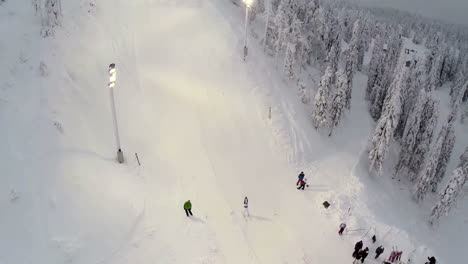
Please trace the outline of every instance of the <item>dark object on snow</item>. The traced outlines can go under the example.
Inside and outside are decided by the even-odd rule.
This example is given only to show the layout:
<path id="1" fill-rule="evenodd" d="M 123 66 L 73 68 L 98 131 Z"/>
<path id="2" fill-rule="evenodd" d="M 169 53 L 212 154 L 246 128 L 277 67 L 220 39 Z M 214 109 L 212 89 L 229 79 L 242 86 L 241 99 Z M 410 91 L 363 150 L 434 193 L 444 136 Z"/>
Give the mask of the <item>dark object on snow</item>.
<path id="1" fill-rule="evenodd" d="M 374 234 L 372 237 L 372 242 L 375 243 L 376 241 L 376 237 Z"/>
<path id="2" fill-rule="evenodd" d="M 340 224 L 340 226 L 338 234 L 341 235 L 342 235 L 342 234 L 346 227 L 346 225 L 347 224 L 344 223 Z"/>
<path id="3" fill-rule="evenodd" d="M 363 246 L 363 242 L 361 241 L 363 240 L 359 241 L 355 244 L 354 251 L 352 255 L 353 258 L 360 259 L 359 252 L 362 248 Z"/>
<path id="4" fill-rule="evenodd" d="M 369 249 L 367 247 L 363 250 L 360 250 L 358 254 L 359 258 L 360 256 L 361 262 L 362 263 L 364 263 L 365 258 L 369 255 L 368 254 Z"/>
<path id="5" fill-rule="evenodd" d="M 363 243 L 361 239 L 360 241 L 358 241 L 355 245 L 354 249 L 356 250 L 354 251 L 358 251 L 362 249 L 363 245 Z"/>
<path id="6" fill-rule="evenodd" d="M 430 257 L 428 257 L 429 262 L 426 262 L 426 264 L 436 264 L 436 260 L 434 256 Z"/>
<path id="7" fill-rule="evenodd" d="M 324 203 L 323 201 L 323 206 L 327 209 L 330 205 L 331 204 L 327 201 L 325 201 Z"/>
<path id="8" fill-rule="evenodd" d="M 300 184 L 298 188 L 296 189 L 300 189 L 304 190 L 306 185 L 306 179 L 305 178 L 301 180 L 300 179 L 299 184 Z"/>
<path id="9" fill-rule="evenodd" d="M 376 259 L 384 252 L 384 248 L 383 246 L 379 246 L 376 250 L 375 252 L 376 254 L 375 259 Z"/>

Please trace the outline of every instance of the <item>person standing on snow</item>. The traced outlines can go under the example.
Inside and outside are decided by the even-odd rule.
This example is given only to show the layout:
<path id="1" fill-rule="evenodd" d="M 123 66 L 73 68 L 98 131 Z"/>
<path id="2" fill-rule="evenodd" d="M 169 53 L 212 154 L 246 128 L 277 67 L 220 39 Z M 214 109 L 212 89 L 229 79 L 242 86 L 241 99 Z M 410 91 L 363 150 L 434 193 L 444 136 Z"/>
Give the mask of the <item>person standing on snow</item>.
<path id="1" fill-rule="evenodd" d="M 301 171 L 301 172 L 298 176 L 298 180 L 296 184 L 297 185 L 299 185 L 302 180 L 304 179 L 305 175 L 303 171 Z"/>
<path id="2" fill-rule="evenodd" d="M 340 237 L 342 235 L 344 230 L 345 230 L 346 226 L 346 225 L 347 224 L 344 223 L 340 224 L 338 235 L 339 233 Z"/>
<path id="3" fill-rule="evenodd" d="M 375 259 L 376 259 L 384 252 L 384 248 L 382 245 L 378 247 L 375 252 L 376 254 Z"/>
<path id="4" fill-rule="evenodd" d="M 364 250 L 360 250 L 358 254 L 359 255 L 361 259 L 361 263 L 364 263 L 365 259 L 368 255 L 369 248 L 368 250 L 367 246 Z"/>
<path id="5" fill-rule="evenodd" d="M 245 215 L 249 216 L 250 215 L 248 209 L 248 200 L 247 195 L 244 199 L 244 217 Z"/>
<path id="6" fill-rule="evenodd" d="M 307 182 L 307 179 L 305 177 L 298 183 L 300 184 L 298 188 L 297 187 L 298 191 L 300 189 L 304 190 Z"/>
<path id="7" fill-rule="evenodd" d="M 190 216 L 193 216 L 192 211 L 191 213 L 192 205 L 190 201 L 190 200 L 187 200 L 184 204 L 184 209 L 187 216 L 188 218 L 190 213 Z"/>
<path id="8" fill-rule="evenodd" d="M 363 246 L 363 242 L 361 241 L 363 240 L 359 241 L 355 244 L 354 251 L 352 255 L 355 259 L 357 257 L 358 253 L 362 248 Z"/>
<path id="9" fill-rule="evenodd" d="M 436 260 L 434 256 L 430 257 L 428 257 L 429 262 L 424 263 L 426 264 L 436 264 Z"/>

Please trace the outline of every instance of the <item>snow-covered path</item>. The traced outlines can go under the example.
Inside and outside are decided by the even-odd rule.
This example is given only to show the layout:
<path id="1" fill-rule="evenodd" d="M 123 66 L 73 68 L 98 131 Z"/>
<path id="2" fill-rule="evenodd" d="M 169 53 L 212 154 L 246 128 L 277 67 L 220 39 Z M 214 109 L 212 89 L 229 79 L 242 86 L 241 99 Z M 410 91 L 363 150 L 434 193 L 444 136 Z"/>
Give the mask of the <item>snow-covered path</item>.
<path id="1" fill-rule="evenodd" d="M 124 8 L 115 6 L 116 10 L 126 10 L 118 22 L 113 21 L 108 25 L 120 30 L 119 26 L 128 27 L 128 38 L 118 37 L 117 44 L 135 52 L 116 64 L 129 65 L 135 61 L 135 75 L 129 81 L 138 93 L 122 84 L 119 102 L 131 102 L 136 106 L 126 105 L 119 113 L 124 119 L 124 140 L 138 151 L 143 161 L 144 189 L 146 203 L 144 220 L 135 236 L 138 245 L 111 260 L 115 263 L 134 261 L 145 263 L 160 258 L 162 263 L 192 263 L 199 259 L 208 263 L 300 263 L 306 261 L 330 262 L 340 257 L 327 251 L 333 247 L 334 240 L 322 241 L 318 239 L 329 227 L 320 216 L 319 204 L 308 204 L 307 195 L 314 196 L 313 192 L 303 193 L 294 189 L 296 171 L 291 169 L 271 142 L 269 132 L 265 125 L 266 109 L 261 109 L 255 91 L 254 81 L 239 56 L 236 35 L 209 1 L 201 1 L 194 5 L 134 4 Z M 194 204 L 195 219 L 186 219 L 180 207 L 187 198 Z M 242 215 L 242 202 L 245 195 L 249 196 L 252 216 L 246 220 Z M 123 68 L 120 75 L 128 74 Z M 342 254 L 341 259 L 350 259 Z M 151 239 L 144 238 L 150 234 Z"/>

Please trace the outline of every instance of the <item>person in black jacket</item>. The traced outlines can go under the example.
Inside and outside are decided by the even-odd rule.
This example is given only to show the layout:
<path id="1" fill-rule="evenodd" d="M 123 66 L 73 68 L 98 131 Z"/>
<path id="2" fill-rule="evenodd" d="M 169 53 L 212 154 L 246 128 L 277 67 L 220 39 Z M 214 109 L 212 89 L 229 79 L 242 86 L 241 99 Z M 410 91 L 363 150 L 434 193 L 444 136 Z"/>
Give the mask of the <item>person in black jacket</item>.
<path id="1" fill-rule="evenodd" d="M 379 246 L 376 250 L 375 252 L 376 254 L 375 259 L 376 259 L 384 252 L 384 248 L 383 246 Z"/>
<path id="2" fill-rule="evenodd" d="M 426 264 L 436 264 L 436 260 L 434 256 L 430 257 L 428 257 L 429 262 L 426 262 Z"/>
<path id="3" fill-rule="evenodd" d="M 354 251 L 352 255 L 355 259 L 356 257 L 357 256 L 359 251 L 362 249 L 363 245 L 363 243 L 361 239 L 360 241 L 359 241 L 355 244 Z"/>
<path id="4" fill-rule="evenodd" d="M 360 250 L 358 254 L 359 255 L 361 259 L 361 263 L 364 263 L 365 258 L 369 255 L 368 254 L 369 249 L 367 247 L 363 250 Z"/>

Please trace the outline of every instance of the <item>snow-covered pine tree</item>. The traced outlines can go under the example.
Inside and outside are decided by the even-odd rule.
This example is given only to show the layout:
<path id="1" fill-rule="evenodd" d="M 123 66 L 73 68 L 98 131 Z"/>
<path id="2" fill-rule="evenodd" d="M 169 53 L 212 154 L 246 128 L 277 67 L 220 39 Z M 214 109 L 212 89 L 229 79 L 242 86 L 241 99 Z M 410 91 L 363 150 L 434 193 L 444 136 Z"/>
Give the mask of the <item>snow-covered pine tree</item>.
<path id="1" fill-rule="evenodd" d="M 406 86 L 402 91 L 402 96 L 403 100 L 402 111 L 400 121 L 396 129 L 395 134 L 395 138 L 401 143 L 403 135 L 405 128 L 409 115 L 415 104 L 417 100 L 421 87 L 424 83 L 423 79 L 424 75 L 424 63 L 418 63 L 414 58 L 409 62 L 411 63 L 409 71 L 410 73 L 407 79 Z"/>
<path id="2" fill-rule="evenodd" d="M 441 151 L 441 141 L 438 140 L 436 145 L 432 151 L 430 157 L 425 163 L 424 170 L 420 173 L 418 181 L 415 186 L 413 193 L 413 197 L 417 202 L 421 202 L 427 194 L 431 188 L 431 184 L 434 180 L 435 172 L 437 170 L 438 162 Z"/>
<path id="3" fill-rule="evenodd" d="M 46 0 L 45 5 L 45 9 L 47 16 L 48 22 L 47 22 L 49 26 L 57 26 L 61 24 L 61 0 Z"/>
<path id="4" fill-rule="evenodd" d="M 283 71 L 286 77 L 290 80 L 294 79 L 295 72 L 294 71 L 294 65 L 296 65 L 296 49 L 300 40 L 302 36 L 301 29 L 302 25 L 302 21 L 300 21 L 297 15 L 293 15 L 291 22 L 290 29 L 286 34 L 286 51 L 285 60 L 283 66 Z"/>
<path id="5" fill-rule="evenodd" d="M 468 163 L 464 163 L 463 165 L 459 167 L 454 171 L 451 180 L 447 184 L 442 192 L 441 192 L 439 201 L 437 203 L 432 209 L 429 221 L 431 225 L 436 221 L 442 216 L 447 216 L 449 212 L 457 200 L 460 194 L 463 193 L 463 189 L 468 179 Z"/>
<path id="6" fill-rule="evenodd" d="M 357 53 L 356 58 L 356 71 L 362 71 L 362 68 L 364 60 L 365 50 L 363 38 L 363 32 L 365 23 L 361 22 L 362 20 L 360 19 L 355 22 L 359 22 L 359 26 L 358 30 L 359 30 L 356 34 L 358 38 L 355 41 L 354 36 L 355 33 L 353 28 L 353 37 L 351 41 L 351 45 L 356 45 L 356 49 Z"/>
<path id="7" fill-rule="evenodd" d="M 306 84 L 303 82 L 299 80 L 298 79 L 297 85 L 299 93 L 300 99 L 301 97 L 301 102 L 304 104 L 308 104 L 310 101 L 310 97 L 306 87 Z"/>
<path id="8" fill-rule="evenodd" d="M 46 37 L 49 36 L 53 35 L 54 30 L 52 29 L 56 26 L 59 26 L 61 23 L 61 1 L 59 0 L 45 0 L 45 9 L 44 11 L 45 15 L 42 19 L 42 36 Z"/>
<path id="9" fill-rule="evenodd" d="M 465 153 L 462 153 L 460 157 L 460 161 L 458 165 L 458 167 L 460 167 L 464 164 L 467 164 L 468 162 L 468 146 L 467 146 L 464 152 Z"/>
<path id="10" fill-rule="evenodd" d="M 277 57 L 281 54 L 279 53 L 288 42 L 288 38 L 292 29 L 292 22 L 295 16 L 294 1 L 290 0 L 281 0 L 278 7 L 278 10 L 274 19 L 274 22 L 276 26 L 278 37 L 275 44 L 275 57 Z"/>
<path id="11" fill-rule="evenodd" d="M 331 48 L 330 51 L 327 56 L 327 60 L 328 66 L 330 66 L 332 70 L 332 72 L 334 72 L 332 80 L 333 83 L 336 83 L 336 72 L 338 71 L 339 59 L 340 52 L 339 43 L 336 43 L 338 44 L 334 44 Z"/>
<path id="12" fill-rule="evenodd" d="M 368 69 L 368 80 L 366 90 L 365 98 L 368 102 L 369 111 L 371 116 L 376 121 L 380 116 L 381 110 L 383 106 L 383 102 L 386 95 L 386 91 L 385 87 L 382 87 L 384 74 L 385 74 L 387 65 L 385 64 L 385 60 L 387 53 L 386 45 L 384 39 L 383 33 L 379 33 L 376 38 L 374 44 L 371 61 L 370 61 Z"/>
<path id="13" fill-rule="evenodd" d="M 447 44 L 443 43 L 438 48 L 432 61 L 431 69 L 429 73 L 428 80 L 429 87 L 433 90 L 434 90 L 442 86 L 442 85 L 446 79 L 445 75 L 444 74 L 444 70 L 446 66 L 446 62 L 448 54 L 448 49 Z"/>
<path id="14" fill-rule="evenodd" d="M 453 124 L 456 118 L 456 113 L 452 112 L 439 133 L 436 143 L 431 153 L 430 157 L 425 164 L 424 168 L 421 172 L 413 194 L 414 199 L 419 202 L 423 200 L 429 190 L 433 192 L 437 191 L 437 186 L 443 177 L 454 146 L 455 138 Z"/>
<path id="15" fill-rule="evenodd" d="M 456 113 L 452 113 L 449 118 L 448 122 L 442 129 L 441 133 L 443 132 L 445 133 L 442 146 L 441 153 L 437 169 L 435 173 L 434 179 L 431 183 L 431 187 L 432 192 L 436 192 L 438 185 L 442 180 L 445 175 L 446 169 L 452 153 L 455 143 L 455 136 L 454 125 L 456 118 Z M 445 132 L 444 130 L 445 127 Z"/>
<path id="16" fill-rule="evenodd" d="M 461 122 L 464 123 L 467 118 L 468 120 L 468 104 L 466 104 L 465 103 L 464 108 L 462 108 L 461 118 Z"/>
<path id="17" fill-rule="evenodd" d="M 343 77 L 345 78 L 338 78 L 338 82 L 336 91 L 333 96 L 331 101 L 330 112 L 330 129 L 329 136 L 331 136 L 333 132 L 342 120 L 344 114 L 345 106 L 346 91 L 347 85 L 347 80 L 345 76 Z M 343 72 L 341 75 L 345 75 Z"/>
<path id="18" fill-rule="evenodd" d="M 466 88 L 468 85 L 468 70 L 465 65 L 461 65 L 463 66 L 460 66 L 460 70 L 457 74 L 455 78 L 454 84 L 452 85 L 450 90 L 451 100 L 452 106 L 458 98 L 461 92 L 462 94 L 464 89 L 466 92 Z M 463 97 L 462 100 L 463 102 Z"/>
<path id="19" fill-rule="evenodd" d="M 377 80 L 383 66 L 383 61 L 385 57 L 384 47 L 385 43 L 383 34 L 384 32 L 380 24 L 376 26 L 379 31 L 378 35 L 376 35 L 373 46 L 371 59 L 369 63 L 368 70 L 368 78 L 365 96 L 365 99 L 369 101 L 372 90 L 376 84 Z"/>
<path id="20" fill-rule="evenodd" d="M 328 127 L 329 121 L 329 97 L 330 91 L 334 90 L 333 88 L 334 84 L 332 81 L 333 72 L 330 66 L 328 66 L 321 80 L 320 85 L 316 93 L 314 101 L 314 106 L 312 114 L 312 120 L 316 129 Z"/>
<path id="21" fill-rule="evenodd" d="M 401 149 L 398 162 L 395 169 L 395 175 L 400 178 L 405 174 L 410 181 L 414 181 L 420 170 L 432 141 L 433 133 L 437 123 L 438 111 L 438 102 L 433 99 L 430 94 L 424 90 L 421 90 L 416 103 L 410 115 L 402 138 Z"/>
<path id="22" fill-rule="evenodd" d="M 304 15 L 303 35 L 300 41 L 304 43 L 301 46 L 301 51 L 300 64 L 301 68 L 304 68 L 311 64 L 314 59 L 314 53 L 318 50 L 319 43 L 317 21 L 316 17 L 317 13 L 318 7 L 314 1 L 309 1 L 306 5 L 306 11 Z"/>
<path id="23" fill-rule="evenodd" d="M 32 2 L 35 12 L 36 15 L 41 15 L 42 11 L 42 1 L 40 0 L 32 0 Z"/>
<path id="24" fill-rule="evenodd" d="M 270 0 L 269 4 L 266 5 L 265 10 L 265 27 L 263 39 L 263 46 L 264 52 L 270 55 L 274 55 L 274 46 L 276 42 L 277 34 L 276 27 L 274 23 L 273 19 L 275 15 L 273 11 L 273 4 Z"/>
<path id="25" fill-rule="evenodd" d="M 329 20 L 326 27 L 327 31 L 326 35 L 327 37 L 324 44 L 325 49 L 325 53 L 327 56 L 330 52 L 333 46 L 338 47 L 340 46 L 340 31 L 341 33 L 340 25 L 338 20 L 335 16 L 333 12 L 332 11 L 330 17 L 329 15 Z"/>
<path id="26" fill-rule="evenodd" d="M 294 78 L 294 69 L 293 67 L 295 63 L 295 55 L 296 49 L 295 44 L 289 42 L 286 46 L 286 52 L 285 59 L 283 67 L 283 72 L 286 77 L 290 80 L 293 80 Z"/>
<path id="27" fill-rule="evenodd" d="M 352 70 L 353 74 L 357 71 L 359 67 L 358 66 L 359 56 L 362 55 L 360 51 L 363 49 L 362 44 L 362 38 L 361 40 L 362 34 L 362 33 L 360 21 L 359 19 L 355 21 L 353 28 L 353 34 L 350 43 L 349 51 L 347 55 L 352 64 Z"/>
<path id="28" fill-rule="evenodd" d="M 385 101 L 384 109 L 378 122 L 373 136 L 369 153 L 370 165 L 370 171 L 375 171 L 380 177 L 383 173 L 383 163 L 385 159 L 390 141 L 393 137 L 400 118 L 402 105 L 402 89 L 405 85 L 407 73 L 407 67 L 403 67 L 398 73 L 393 82 L 391 88 L 391 95 L 390 99 Z"/>
<path id="29" fill-rule="evenodd" d="M 345 74 L 346 79 L 345 102 L 345 107 L 349 110 L 351 106 L 352 87 L 354 75 L 357 69 L 357 65 L 359 53 L 359 49 L 363 47 L 360 38 L 361 36 L 360 21 L 356 20 L 353 27 L 353 37 L 352 35 L 351 43 L 346 55 Z"/>
<path id="30" fill-rule="evenodd" d="M 353 78 L 354 77 L 352 69 L 353 69 L 353 65 L 351 59 L 353 58 L 349 57 L 348 57 L 345 65 L 344 74 L 340 75 L 341 80 L 340 81 L 343 86 L 344 84 L 345 92 L 345 107 L 349 110 L 351 107 L 352 92 Z"/>
<path id="31" fill-rule="evenodd" d="M 382 31 L 387 33 L 383 34 L 376 39 L 376 45 L 373 51 L 373 58 L 370 65 L 368 82 L 366 90 L 366 99 L 368 99 L 369 111 L 373 119 L 377 121 L 380 117 L 383 109 L 385 98 L 387 98 L 388 91 L 393 79 L 401 49 L 402 41 L 391 29 L 382 27 Z"/>

